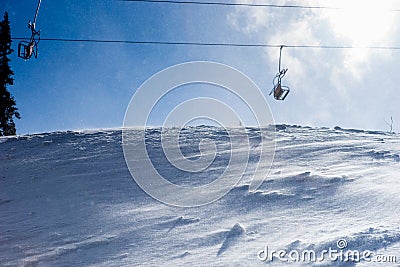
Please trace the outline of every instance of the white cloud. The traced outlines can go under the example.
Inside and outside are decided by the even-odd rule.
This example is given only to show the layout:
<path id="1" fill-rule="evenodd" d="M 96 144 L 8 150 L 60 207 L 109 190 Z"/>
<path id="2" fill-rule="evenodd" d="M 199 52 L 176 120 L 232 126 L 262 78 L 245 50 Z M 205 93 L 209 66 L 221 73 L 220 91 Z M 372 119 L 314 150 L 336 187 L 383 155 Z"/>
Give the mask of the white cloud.
<path id="1" fill-rule="evenodd" d="M 394 55 L 394 51 L 363 49 L 329 49 L 285 48 L 283 52 L 283 67 L 288 67 L 289 71 L 284 81 L 294 88 L 291 98 L 303 98 L 303 102 L 297 104 L 296 108 L 305 112 L 313 109 L 318 110 L 319 115 L 315 114 L 314 119 L 315 125 L 327 119 L 333 124 L 335 120 L 348 122 L 352 120 L 358 122 L 361 127 L 375 127 L 380 124 L 380 117 L 386 107 L 395 105 L 395 100 L 391 99 L 386 103 L 378 103 L 371 109 L 365 109 L 364 103 L 373 103 L 376 89 L 371 82 L 374 78 L 377 73 L 386 76 L 379 67 L 386 63 L 395 65 Z M 281 8 L 237 7 L 227 16 L 228 23 L 248 40 L 267 44 L 308 45 L 382 46 L 389 45 L 396 46 L 394 39 L 399 29 L 396 25 L 396 20 L 400 19 L 399 13 L 387 11 L 396 8 L 394 0 L 376 1 L 346 0 L 303 1 L 302 5 L 316 5 L 344 7 L 344 10 L 314 10 Z M 267 66 L 272 66 L 273 70 L 278 69 L 279 48 L 273 49 L 267 48 L 263 54 Z M 387 94 L 394 92 L 397 82 L 391 82 L 392 87 L 383 88 Z M 369 120 L 375 122 L 369 124 L 362 120 L 365 112 L 370 113 Z M 261 2 L 247 0 L 246 3 L 259 3 Z M 287 117 L 293 118 L 293 114 L 286 113 Z M 289 5 L 294 2 L 286 1 Z M 237 1 L 243 4 L 243 0 Z M 297 95 L 296 90 L 301 91 Z"/>
<path id="2" fill-rule="evenodd" d="M 383 43 L 388 44 L 395 31 L 395 18 L 398 14 L 388 11 L 395 8 L 396 0 L 390 0 L 375 2 L 356 0 L 336 0 L 334 1 L 307 1 L 301 4 L 315 6 L 320 5 L 346 8 L 342 10 L 314 10 L 250 7 L 237 7 L 228 16 L 229 23 L 240 32 L 250 36 L 259 35 L 262 41 L 271 44 L 316 45 L 378 46 Z M 340 58 L 343 63 L 337 71 L 343 71 L 342 75 L 350 74 L 357 79 L 362 79 L 363 69 L 367 69 L 370 50 L 366 49 L 352 49 L 343 51 Z M 276 56 L 271 52 L 269 56 L 273 63 Z M 260 3 L 253 0 L 248 0 L 244 3 Z M 242 3 L 244 1 L 236 1 Z"/>

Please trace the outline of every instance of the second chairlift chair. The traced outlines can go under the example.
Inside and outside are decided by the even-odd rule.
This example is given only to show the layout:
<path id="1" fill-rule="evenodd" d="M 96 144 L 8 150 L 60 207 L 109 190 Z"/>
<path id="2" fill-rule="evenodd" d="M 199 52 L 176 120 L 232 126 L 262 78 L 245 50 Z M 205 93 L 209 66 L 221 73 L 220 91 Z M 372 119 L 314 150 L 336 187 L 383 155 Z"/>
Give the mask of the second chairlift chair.
<path id="1" fill-rule="evenodd" d="M 281 83 L 282 78 L 283 78 L 288 70 L 287 68 L 285 69 L 281 69 L 281 62 L 282 50 L 284 46 L 280 46 L 279 66 L 279 71 L 276 75 L 273 80 L 273 88 L 269 94 L 270 96 L 273 92 L 275 100 L 283 100 L 286 98 L 290 91 L 290 88 L 287 86 L 283 86 Z"/>

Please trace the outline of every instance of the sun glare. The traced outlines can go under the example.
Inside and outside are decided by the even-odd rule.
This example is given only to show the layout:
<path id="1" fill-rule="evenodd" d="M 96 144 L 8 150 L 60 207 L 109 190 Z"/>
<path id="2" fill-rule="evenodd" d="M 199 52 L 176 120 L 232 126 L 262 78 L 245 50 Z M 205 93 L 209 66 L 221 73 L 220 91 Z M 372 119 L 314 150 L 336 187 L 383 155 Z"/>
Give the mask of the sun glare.
<path id="1" fill-rule="evenodd" d="M 334 31 L 338 37 L 349 39 L 351 40 L 351 45 L 361 46 L 382 45 L 390 36 L 391 30 L 394 23 L 395 16 L 395 12 L 391 11 L 396 8 L 396 0 L 387 0 L 381 1 L 375 0 L 371 1 L 359 0 L 336 0 L 328 3 L 332 6 L 344 9 L 330 11 L 327 15 L 332 25 Z"/>

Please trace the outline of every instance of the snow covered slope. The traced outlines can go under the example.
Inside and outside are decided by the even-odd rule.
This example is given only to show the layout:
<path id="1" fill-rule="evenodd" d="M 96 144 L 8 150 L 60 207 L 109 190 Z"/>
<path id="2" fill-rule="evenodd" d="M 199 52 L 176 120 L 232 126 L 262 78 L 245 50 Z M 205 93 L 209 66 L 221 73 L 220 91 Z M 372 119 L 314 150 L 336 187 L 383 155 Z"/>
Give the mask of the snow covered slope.
<path id="1" fill-rule="evenodd" d="M 363 260 L 358 263 L 340 261 L 296 262 L 292 265 L 341 266 L 400 266 L 400 135 L 353 130 L 299 127 L 279 125 L 277 129 L 277 151 L 269 177 L 256 192 L 249 193 L 246 176 L 229 194 L 212 204 L 194 208 L 178 208 L 165 205 L 151 198 L 139 188 L 130 175 L 123 156 L 121 130 L 108 130 L 76 132 L 57 132 L 0 139 L 0 266 L 7 266 L 219 266 L 287 266 L 287 262 L 281 262 L 277 255 L 265 261 L 261 261 L 264 249 L 292 251 L 314 250 L 318 253 L 329 248 L 338 249 L 337 240 L 348 243 L 346 249 L 373 252 L 372 262 Z M 198 153 L 198 142 L 190 142 L 207 136 L 215 141 L 219 149 L 216 161 L 205 174 L 196 179 L 169 166 L 161 152 L 159 142 L 160 131 L 156 129 L 149 132 L 150 156 L 159 171 L 165 173 L 173 183 L 188 185 L 209 183 L 223 171 L 223 166 L 229 159 L 229 140 L 221 129 L 203 126 L 184 129 L 181 134 L 189 141 L 183 152 L 189 155 Z M 249 163 L 255 165 L 260 132 L 249 128 L 250 145 L 254 154 Z M 376 255 L 395 256 L 398 263 L 377 263 Z"/>

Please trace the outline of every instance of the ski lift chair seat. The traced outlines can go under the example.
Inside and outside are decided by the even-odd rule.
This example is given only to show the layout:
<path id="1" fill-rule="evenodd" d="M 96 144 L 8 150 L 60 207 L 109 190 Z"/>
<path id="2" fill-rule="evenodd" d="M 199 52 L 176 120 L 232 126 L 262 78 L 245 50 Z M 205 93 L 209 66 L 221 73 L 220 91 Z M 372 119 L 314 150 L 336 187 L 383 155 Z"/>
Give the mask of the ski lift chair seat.
<path id="1" fill-rule="evenodd" d="M 274 91 L 274 98 L 277 100 L 284 100 L 288 94 L 290 90 L 289 87 L 285 86 L 281 86 L 281 84 L 279 83 L 275 86 Z"/>

